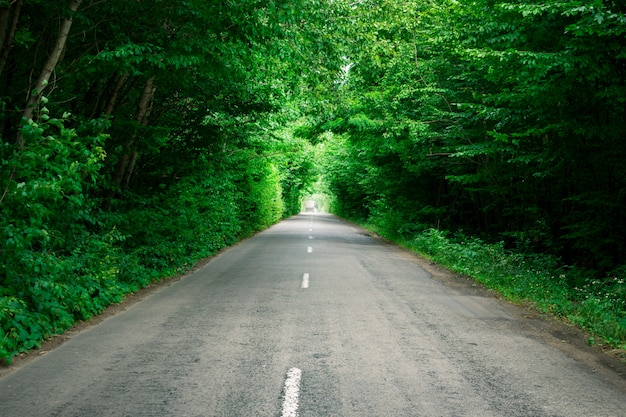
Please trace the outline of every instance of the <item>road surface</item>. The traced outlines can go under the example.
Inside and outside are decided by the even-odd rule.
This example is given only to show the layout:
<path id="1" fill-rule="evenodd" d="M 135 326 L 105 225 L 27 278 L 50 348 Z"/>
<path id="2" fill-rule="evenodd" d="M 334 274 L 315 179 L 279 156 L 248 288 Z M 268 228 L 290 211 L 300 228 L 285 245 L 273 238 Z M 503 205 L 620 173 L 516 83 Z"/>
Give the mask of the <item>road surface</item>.
<path id="1" fill-rule="evenodd" d="M 626 415 L 625 386 L 605 378 L 610 371 L 593 369 L 532 333 L 522 314 L 485 293 L 447 285 L 428 274 L 413 255 L 374 238 L 330 215 L 314 213 L 297 215 L 222 253 L 202 268 L 120 313 L 81 333 L 54 350 L 0 379 L 0 417 L 74 416 L 173 416 L 276 417 L 341 416 L 403 417 L 418 416 L 594 417 Z"/>

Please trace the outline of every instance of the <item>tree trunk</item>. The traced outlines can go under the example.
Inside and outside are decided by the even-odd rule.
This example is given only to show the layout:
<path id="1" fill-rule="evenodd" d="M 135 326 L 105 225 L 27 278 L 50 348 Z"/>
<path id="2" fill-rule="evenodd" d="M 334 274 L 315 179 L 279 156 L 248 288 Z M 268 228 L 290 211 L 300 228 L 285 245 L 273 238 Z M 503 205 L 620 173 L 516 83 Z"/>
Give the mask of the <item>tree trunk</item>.
<path id="1" fill-rule="evenodd" d="M 129 159 L 127 171 L 125 174 L 125 180 L 124 178 L 123 188 L 126 189 L 128 188 L 130 182 L 135 169 L 135 167 L 138 155 L 138 150 L 134 149 Z"/>
<path id="2" fill-rule="evenodd" d="M 147 126 L 149 118 L 151 114 L 153 101 L 156 90 L 154 83 L 154 76 L 148 80 L 141 99 L 138 110 L 137 119 L 140 126 Z M 138 151 L 133 148 L 125 175 L 125 179 L 123 184 L 124 188 L 127 188 L 134 172 L 138 155 Z"/>
<path id="3" fill-rule="evenodd" d="M 126 188 L 130 182 L 135 166 L 138 155 L 138 151 L 134 148 L 137 132 L 134 132 L 131 136 L 127 143 L 124 145 L 122 153 L 114 169 L 112 177 L 112 181 L 119 189 Z M 151 77 L 146 83 L 139 102 L 136 116 L 135 118 L 140 126 L 146 126 L 148 123 L 148 119 L 151 111 L 153 98 L 156 91 L 155 82 L 155 77 Z M 127 79 L 128 75 L 123 75 L 118 82 L 116 89 L 117 90 L 112 97 L 107 108 L 107 112 L 112 112 L 116 98 L 115 97 Z M 111 202 L 117 193 L 116 189 L 111 189 L 106 196 L 103 207 L 104 210 L 109 210 L 111 206 Z"/>
<path id="4" fill-rule="evenodd" d="M 115 168 L 112 179 L 114 183 L 120 186 L 129 184 L 138 154 L 134 147 L 135 140 L 138 134 L 134 132 L 129 140 L 125 145 L 123 152 Z M 136 119 L 140 126 L 146 126 L 148 123 L 148 119 L 151 111 L 152 103 L 156 89 L 154 82 L 156 77 L 151 77 L 146 84 L 139 102 Z"/>
<path id="5" fill-rule="evenodd" d="M 11 6 L 9 5 L 0 9 L 0 48 L 3 48 L 6 38 L 7 40 L 8 28 L 8 23 L 11 10 Z"/>
<path id="6" fill-rule="evenodd" d="M 156 89 L 155 84 L 154 86 L 155 77 L 151 77 L 146 83 L 143 93 L 138 106 L 138 110 L 136 119 L 139 124 L 146 127 L 151 111 L 152 107 L 152 103 Z"/>
<path id="7" fill-rule="evenodd" d="M 9 52 L 13 46 L 13 42 L 21 9 L 24 0 L 17 0 L 11 8 L 2 9 L 0 13 L 0 75 L 1 75 L 8 59 Z"/>
<path id="8" fill-rule="evenodd" d="M 111 95 L 109 99 L 106 107 L 104 111 L 104 115 L 111 115 L 117 103 L 119 92 L 126 82 L 128 78 L 128 74 L 126 73 L 119 77 Z"/>
<path id="9" fill-rule="evenodd" d="M 36 104 L 38 103 L 42 95 L 43 90 L 47 85 L 51 75 L 59 61 L 65 47 L 72 23 L 72 17 L 70 15 L 62 21 L 55 45 L 38 78 L 33 88 L 32 88 L 22 117 L 28 120 L 32 118 Z M 71 0 L 69 6 L 69 11 L 73 13 L 77 10 L 83 0 Z M 20 146 L 24 144 L 20 133 L 17 141 Z"/>

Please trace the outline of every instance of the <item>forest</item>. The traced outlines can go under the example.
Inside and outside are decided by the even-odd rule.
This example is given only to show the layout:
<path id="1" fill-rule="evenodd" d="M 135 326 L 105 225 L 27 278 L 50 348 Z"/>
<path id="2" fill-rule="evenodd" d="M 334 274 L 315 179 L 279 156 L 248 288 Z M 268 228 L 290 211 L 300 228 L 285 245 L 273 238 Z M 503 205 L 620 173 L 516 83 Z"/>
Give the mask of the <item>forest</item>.
<path id="1" fill-rule="evenodd" d="M 617 349 L 626 345 L 626 215 L 626 38 L 626 6 L 616 0 L 561 0 L 504 2 L 495 0 L 227 0 L 59 0 L 0 0 L 0 360 L 6 361 L 85 320 L 148 284 L 188 270 L 197 262 L 301 210 L 304 198 L 316 198 L 331 212 L 360 223 L 459 272 L 475 277 L 515 301 L 530 300 L 541 309 L 566 318 Z"/>

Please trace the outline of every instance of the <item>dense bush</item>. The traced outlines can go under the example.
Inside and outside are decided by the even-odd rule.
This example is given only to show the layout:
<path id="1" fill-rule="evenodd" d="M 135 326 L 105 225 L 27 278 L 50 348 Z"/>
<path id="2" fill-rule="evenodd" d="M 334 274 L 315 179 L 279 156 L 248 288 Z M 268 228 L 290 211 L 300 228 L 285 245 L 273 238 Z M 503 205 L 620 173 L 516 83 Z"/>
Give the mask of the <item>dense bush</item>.
<path id="1" fill-rule="evenodd" d="M 49 118 L 44 108 L 41 123 L 27 122 L 21 129 L 22 145 L 17 149 L 4 143 L 0 165 L 2 194 L 0 208 L 0 240 L 5 243 L 0 252 L 0 342 L 0 352 L 3 358 L 9 358 L 17 352 L 37 346 L 43 338 L 65 330 L 77 320 L 90 317 L 112 302 L 120 299 L 123 293 L 112 280 L 111 267 L 107 258 L 110 254 L 110 235 L 99 235 L 97 201 L 89 200 L 89 194 L 99 180 L 103 156 L 101 144 L 105 135 L 79 137 L 75 129 L 65 128 L 65 120 Z"/>
<path id="2" fill-rule="evenodd" d="M 0 240 L 7 243 L 0 251 L 0 360 L 10 361 L 14 355 L 39 346 L 42 341 L 71 327 L 76 321 L 89 319 L 111 304 L 121 301 L 125 295 L 160 279 L 188 269 L 196 262 L 280 220 L 284 213 L 280 172 L 272 161 L 249 152 L 203 164 L 191 174 L 163 187 L 158 193 L 146 188 L 141 195 L 127 191 L 106 211 L 101 209 L 100 184 L 105 182 L 101 174 L 103 155 L 100 144 L 107 136 L 79 137 L 76 130 L 65 128 L 66 120 L 50 119 L 38 123 L 27 123 L 23 129 L 23 147 L 18 150 L 5 144 L 0 167 L 3 175 L 0 227 Z M 298 194 L 303 190 L 294 189 L 289 192 Z"/>

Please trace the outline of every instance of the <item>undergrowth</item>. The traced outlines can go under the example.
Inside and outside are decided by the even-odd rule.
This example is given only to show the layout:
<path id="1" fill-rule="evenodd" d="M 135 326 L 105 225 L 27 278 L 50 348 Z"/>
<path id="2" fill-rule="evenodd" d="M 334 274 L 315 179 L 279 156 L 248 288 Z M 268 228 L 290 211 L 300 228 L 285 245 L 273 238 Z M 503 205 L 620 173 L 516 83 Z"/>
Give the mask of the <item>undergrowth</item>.
<path id="1" fill-rule="evenodd" d="M 0 145 L 0 238 L 3 245 L 0 249 L 0 362 L 11 363 L 14 356 L 40 346 L 43 341 L 68 329 L 78 321 L 87 320 L 100 313 L 110 304 L 120 302 L 124 296 L 163 278 L 177 274 L 190 268 L 198 261 L 280 220 L 284 210 L 278 172 L 272 164 L 264 159 L 255 159 L 254 166 L 234 157 L 219 164 L 209 164 L 159 192 L 144 192 L 142 196 L 128 192 L 112 202 L 110 210 L 103 210 L 101 183 L 107 183 L 101 169 L 105 157 L 102 145 L 106 135 L 79 136 L 76 130 L 65 128 L 65 119 L 47 119 L 41 123 L 27 122 L 23 128 L 23 148 L 13 149 L 5 143 Z"/>

